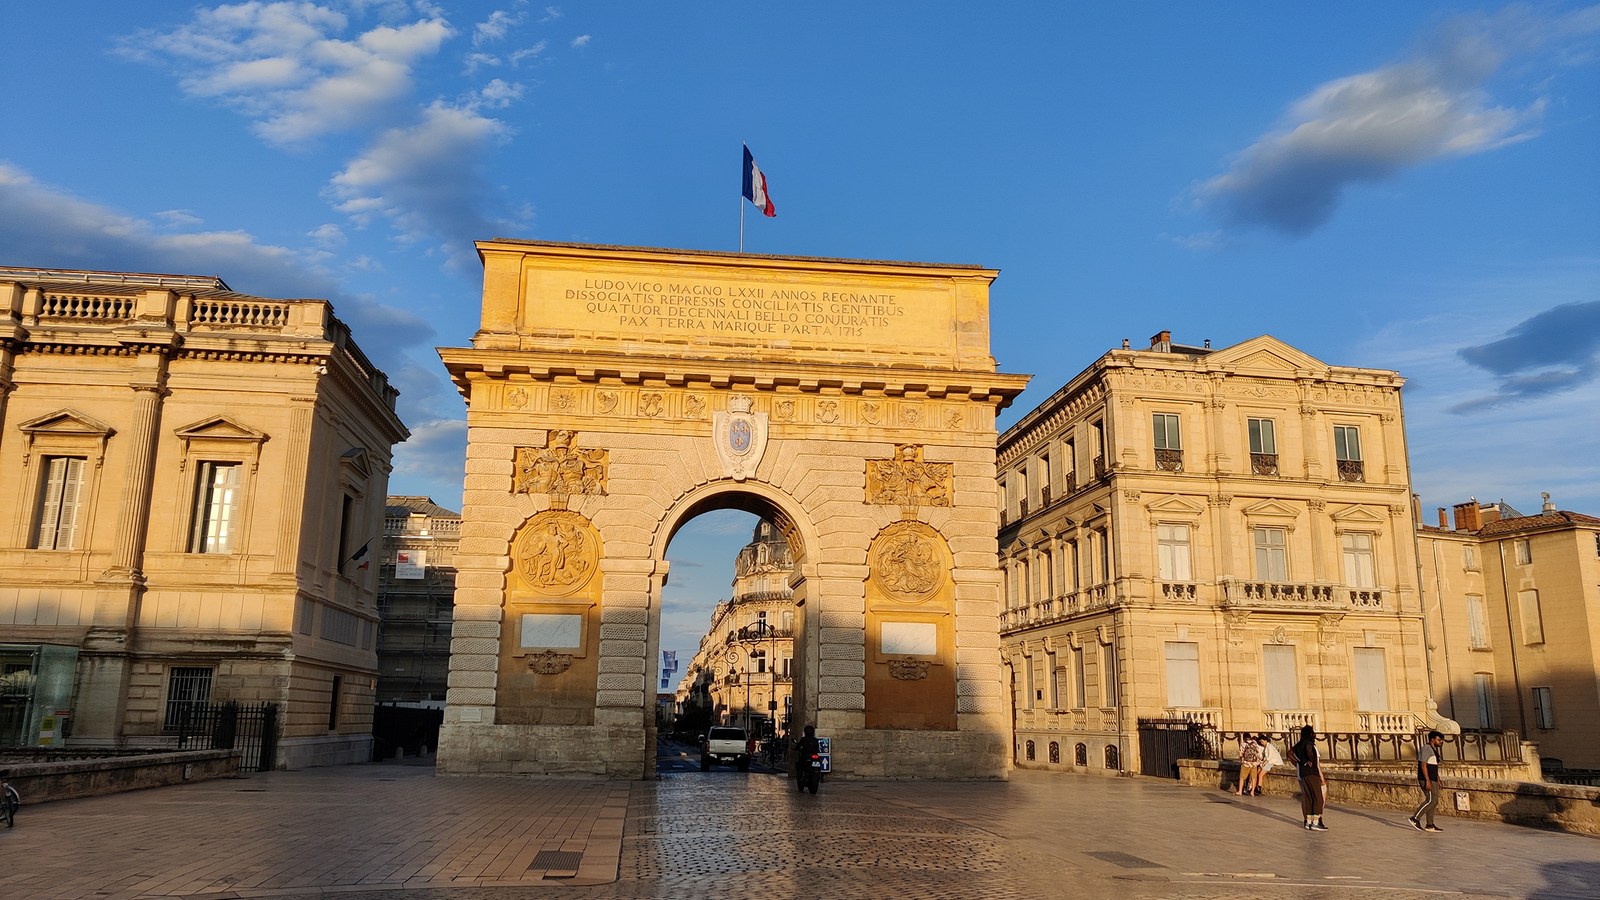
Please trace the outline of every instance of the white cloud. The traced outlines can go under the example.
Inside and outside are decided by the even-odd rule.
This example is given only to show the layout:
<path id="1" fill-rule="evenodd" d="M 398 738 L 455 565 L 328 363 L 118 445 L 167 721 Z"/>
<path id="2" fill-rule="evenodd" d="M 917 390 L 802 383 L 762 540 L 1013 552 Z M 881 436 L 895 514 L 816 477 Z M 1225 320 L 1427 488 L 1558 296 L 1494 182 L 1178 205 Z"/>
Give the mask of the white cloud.
<path id="1" fill-rule="evenodd" d="M 560 8 L 555 6 L 546 6 L 545 11 L 546 15 L 538 21 L 541 24 L 561 18 L 563 14 Z"/>
<path id="2" fill-rule="evenodd" d="M 581 48 L 587 46 L 592 40 L 591 35 L 585 34 L 577 37 L 571 42 L 571 48 Z"/>
<path id="3" fill-rule="evenodd" d="M 530 57 L 536 57 L 544 51 L 548 45 L 547 41 L 542 40 L 530 47 L 515 51 L 509 55 L 508 59 L 513 67 L 519 66 L 522 61 Z"/>
<path id="4" fill-rule="evenodd" d="M 500 79 L 493 79 L 478 93 L 483 105 L 494 108 L 505 108 L 516 100 L 521 98 L 524 92 L 524 86 L 519 83 L 508 83 Z"/>
<path id="5" fill-rule="evenodd" d="M 459 509 L 465 470 L 467 423 L 461 419 L 439 418 L 410 425 L 411 437 L 404 443 L 395 447 L 393 479 L 401 483 L 419 484 L 423 489 L 417 492 L 408 487 L 405 492 L 425 493 L 447 507 Z M 391 481 L 391 491 L 396 487 Z"/>
<path id="6" fill-rule="evenodd" d="M 194 214 L 192 210 L 184 209 L 172 209 L 155 213 L 156 217 L 169 227 L 189 227 L 202 224 L 204 220 Z"/>
<path id="7" fill-rule="evenodd" d="M 377 137 L 370 146 L 331 180 L 328 190 L 338 207 L 360 225 L 367 225 L 376 217 L 385 217 L 409 244 L 434 237 L 452 263 L 469 268 L 477 262 L 471 241 L 492 235 L 509 223 L 486 214 L 489 192 L 484 180 L 485 157 L 491 147 L 507 138 L 510 130 L 500 121 L 480 115 L 474 105 L 454 106 L 437 101 L 424 111 L 421 123 L 410 127 L 390 129 Z"/>
<path id="8" fill-rule="evenodd" d="M 1282 128 L 1269 132 L 1235 158 L 1228 171 L 1201 184 L 1192 192 L 1197 204 L 1234 226 L 1262 226 L 1295 235 L 1305 235 L 1329 221 L 1349 186 L 1388 179 L 1404 169 L 1448 157 L 1480 153 L 1533 137 L 1545 104 L 1539 100 L 1520 110 L 1492 104 L 1483 86 L 1502 64 L 1509 45 L 1528 42 L 1528 24 L 1513 16 L 1481 21 L 1459 20 L 1440 32 L 1431 46 L 1412 60 L 1325 83 L 1291 106 Z"/>
<path id="9" fill-rule="evenodd" d="M 475 47 L 487 43 L 503 39 L 509 30 L 523 20 L 525 14 L 519 13 L 514 16 L 507 12 L 498 10 L 491 13 L 487 20 L 476 25 L 473 34 L 473 43 Z"/>
<path id="10" fill-rule="evenodd" d="M 192 96 L 208 98 L 230 105 L 256 121 L 253 128 L 261 138 L 276 144 L 292 143 L 370 124 L 412 93 L 412 65 L 435 52 L 454 31 L 439 15 L 399 26 L 379 25 L 348 41 L 333 37 L 350 26 L 347 16 L 335 10 L 309 3 L 245 3 L 198 10 L 189 23 L 169 32 L 143 31 L 119 41 L 120 52 L 133 58 L 167 60 L 179 73 L 181 87 Z"/>
<path id="11" fill-rule="evenodd" d="M 307 234 L 317 245 L 326 249 L 335 249 L 345 244 L 347 239 L 339 225 L 328 223 L 320 226 Z"/>
<path id="12" fill-rule="evenodd" d="M 465 58 L 466 67 L 463 74 L 474 74 L 480 67 L 497 67 L 503 64 L 497 56 L 483 53 L 470 53 Z"/>

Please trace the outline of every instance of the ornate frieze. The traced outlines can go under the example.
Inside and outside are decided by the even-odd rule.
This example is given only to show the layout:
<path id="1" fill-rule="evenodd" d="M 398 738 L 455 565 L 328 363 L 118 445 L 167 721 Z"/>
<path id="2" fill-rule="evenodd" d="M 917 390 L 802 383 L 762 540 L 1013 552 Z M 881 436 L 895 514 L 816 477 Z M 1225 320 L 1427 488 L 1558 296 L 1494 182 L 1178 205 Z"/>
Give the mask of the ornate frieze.
<path id="1" fill-rule="evenodd" d="M 934 506 L 947 507 L 952 505 L 953 484 L 952 465 L 947 463 L 928 463 L 923 460 L 924 448 L 920 445 L 905 444 L 897 446 L 893 460 L 867 460 L 866 465 L 866 502 L 875 505 L 898 505 L 904 507 Z"/>
<path id="2" fill-rule="evenodd" d="M 546 494 L 563 499 L 574 494 L 605 495 L 608 451 L 601 449 L 586 449 L 572 447 L 576 434 L 568 429 L 550 432 L 545 448 L 518 447 L 516 451 L 512 493 Z"/>
<path id="3" fill-rule="evenodd" d="M 533 654 L 528 657 L 527 664 L 530 670 L 537 674 L 546 675 L 557 675 L 565 672 L 572 667 L 573 659 L 572 654 L 559 653 L 554 650 L 547 650 L 541 653 Z"/>
<path id="4" fill-rule="evenodd" d="M 898 659 L 890 659 L 888 663 L 889 671 L 892 677 L 898 680 L 908 681 L 925 679 L 928 674 L 930 661 L 909 657 Z"/>

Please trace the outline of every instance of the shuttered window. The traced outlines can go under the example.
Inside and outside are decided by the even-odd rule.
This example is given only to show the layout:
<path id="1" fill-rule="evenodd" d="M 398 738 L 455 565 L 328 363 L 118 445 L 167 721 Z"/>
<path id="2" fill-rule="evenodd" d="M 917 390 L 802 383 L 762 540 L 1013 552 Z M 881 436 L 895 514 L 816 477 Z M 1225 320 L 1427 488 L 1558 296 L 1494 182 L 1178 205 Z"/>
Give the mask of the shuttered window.
<path id="1" fill-rule="evenodd" d="M 42 494 L 35 548 L 47 550 L 71 550 L 77 547 L 77 532 L 84 495 L 85 459 L 78 457 L 46 457 L 44 469 L 44 490 Z"/>
<path id="2" fill-rule="evenodd" d="M 1354 670 L 1357 694 L 1357 709 L 1363 711 L 1384 711 L 1389 709 L 1387 698 L 1387 685 L 1385 665 L 1385 651 L 1381 648 L 1354 648 L 1353 653 Z"/>
<path id="3" fill-rule="evenodd" d="M 1466 600 L 1467 616 L 1469 628 L 1469 649 L 1479 650 L 1490 649 L 1485 601 L 1482 596 L 1474 595 L 1467 595 Z"/>
<path id="4" fill-rule="evenodd" d="M 1274 644 L 1263 646 L 1263 657 L 1265 681 L 1265 709 L 1295 709 L 1299 707 L 1295 649 L 1293 645 Z"/>
<path id="5" fill-rule="evenodd" d="M 1191 642 L 1165 642 L 1165 649 L 1168 689 L 1168 706 L 1180 708 L 1195 708 L 1201 706 L 1200 674 L 1198 644 Z"/>

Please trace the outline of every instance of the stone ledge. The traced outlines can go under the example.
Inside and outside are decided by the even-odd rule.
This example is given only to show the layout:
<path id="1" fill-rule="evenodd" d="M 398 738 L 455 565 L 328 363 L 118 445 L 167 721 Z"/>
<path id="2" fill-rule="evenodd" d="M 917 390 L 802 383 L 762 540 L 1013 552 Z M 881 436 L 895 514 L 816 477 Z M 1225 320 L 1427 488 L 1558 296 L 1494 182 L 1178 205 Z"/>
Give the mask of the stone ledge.
<path id="1" fill-rule="evenodd" d="M 1551 828 L 1600 836 L 1600 787 L 1441 776 L 1441 796 L 1436 815 Z M 1342 804 L 1412 812 L 1421 803 L 1421 792 L 1413 775 L 1326 769 L 1330 807 Z M 1178 760 L 1179 782 L 1187 785 L 1232 790 L 1238 783 L 1238 763 L 1232 760 Z M 1290 766 L 1272 770 L 1265 779 L 1264 794 L 1291 796 L 1298 794 L 1298 782 Z M 1467 794 L 1469 809 L 1459 810 L 1456 805 L 1458 792 Z"/>
<path id="2" fill-rule="evenodd" d="M 25 805 L 64 799 L 99 795 L 193 781 L 238 777 L 241 753 L 236 750 L 199 750 L 34 763 L 0 764 L 0 771 L 7 771 L 6 781 L 17 789 Z"/>

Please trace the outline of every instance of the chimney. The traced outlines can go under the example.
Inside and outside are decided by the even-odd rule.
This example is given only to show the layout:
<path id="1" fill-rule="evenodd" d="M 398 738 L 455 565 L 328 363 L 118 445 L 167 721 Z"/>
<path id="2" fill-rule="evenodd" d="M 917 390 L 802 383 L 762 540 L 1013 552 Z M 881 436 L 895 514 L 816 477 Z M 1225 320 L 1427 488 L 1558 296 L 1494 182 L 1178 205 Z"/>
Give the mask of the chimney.
<path id="1" fill-rule="evenodd" d="M 1162 330 L 1150 338 L 1150 349 L 1157 352 L 1171 352 L 1171 334 L 1170 330 Z"/>
<path id="2" fill-rule="evenodd" d="M 1126 350 L 1131 348 L 1130 340 L 1125 337 L 1122 341 L 1122 349 Z"/>
<path id="3" fill-rule="evenodd" d="M 1466 503 L 1453 506 L 1455 531 L 1478 531 L 1483 524 L 1478 503 L 1475 498 Z"/>
<path id="4" fill-rule="evenodd" d="M 1541 492 L 1543 502 L 1541 510 L 1541 514 L 1554 514 L 1558 511 L 1550 498 L 1549 492 Z"/>
<path id="5" fill-rule="evenodd" d="M 1411 497 L 1412 504 L 1413 526 L 1420 525 L 1422 519 L 1420 501 L 1420 497 L 1417 493 L 1413 493 Z"/>
<path id="6" fill-rule="evenodd" d="M 1438 507 L 1438 516 L 1439 528 L 1442 530 L 1450 530 L 1450 526 L 1447 511 L 1445 507 Z"/>

